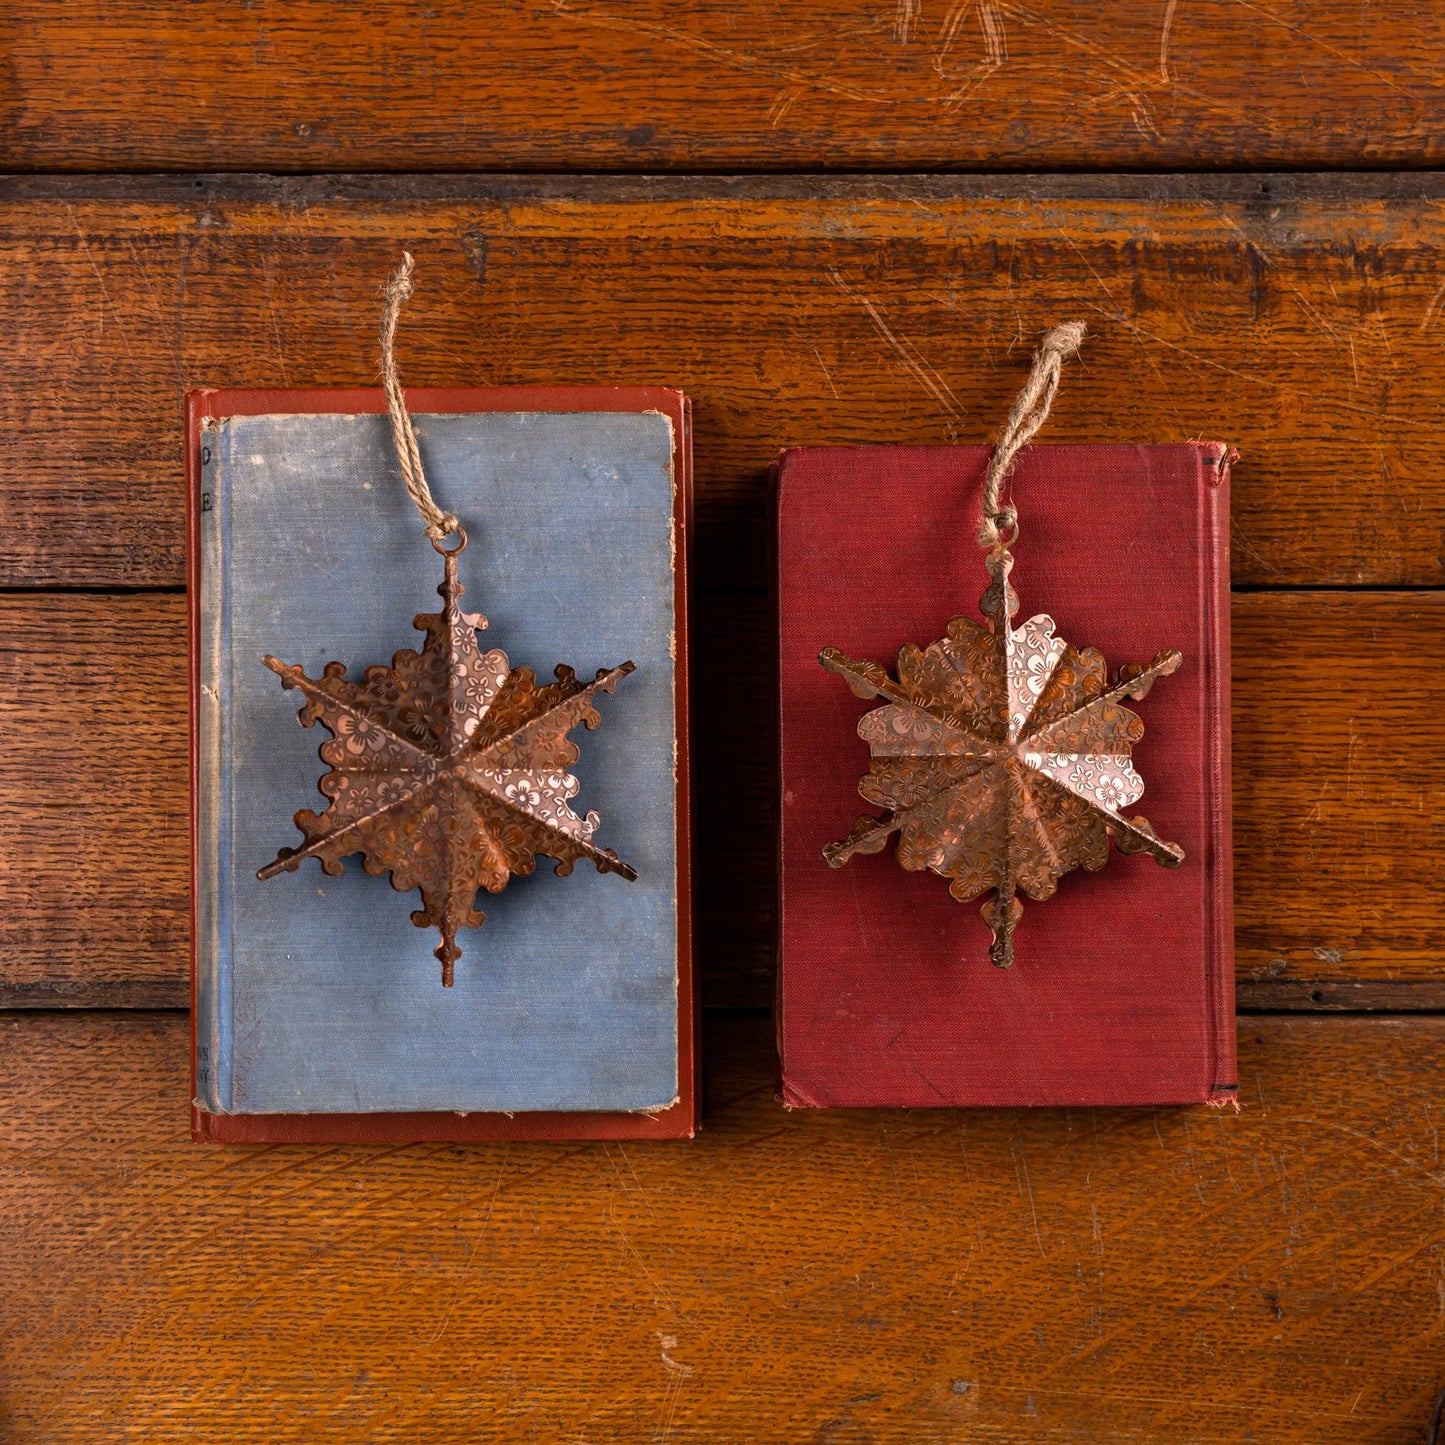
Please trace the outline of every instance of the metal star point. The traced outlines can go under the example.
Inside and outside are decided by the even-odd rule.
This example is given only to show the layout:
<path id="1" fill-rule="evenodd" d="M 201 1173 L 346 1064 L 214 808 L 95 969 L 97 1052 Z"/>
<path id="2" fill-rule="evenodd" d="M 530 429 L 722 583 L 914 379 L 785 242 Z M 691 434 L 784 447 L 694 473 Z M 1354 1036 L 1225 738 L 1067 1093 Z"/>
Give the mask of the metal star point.
<path id="1" fill-rule="evenodd" d="M 443 986 L 453 985 L 459 928 L 482 926 L 485 915 L 474 906 L 479 889 L 498 894 L 513 876 L 533 873 L 538 853 L 557 860 L 556 873 L 567 875 L 579 859 L 591 860 L 599 871 L 636 879 L 635 870 L 592 842 L 600 821 L 595 811 L 579 817 L 569 805 L 580 785 L 568 771 L 580 752 L 567 735 L 579 722 L 592 730 L 600 721 L 592 700 L 635 669 L 632 662 L 601 672 L 584 685 L 566 665 L 555 668 L 556 682 L 539 687 L 531 668 L 513 668 L 502 650 L 481 651 L 476 635 L 487 619 L 460 611 L 456 559 L 466 543 L 443 549 L 442 612 L 417 615 L 413 624 L 427 635 L 421 652 L 399 650 L 389 666 L 367 667 L 361 682 L 347 681 L 343 663 L 329 662 L 318 680 L 268 655 L 263 662 L 307 698 L 297 717 L 305 728 L 319 722 L 333 734 L 318 750 L 328 767 L 317 787 L 331 802 L 320 814 L 305 808 L 294 815 L 306 842 L 297 849 L 284 848 L 257 876 L 266 880 L 315 856 L 327 875 L 343 872 L 342 858 L 359 853 L 369 875 L 388 873 L 396 891 L 421 890 L 422 907 L 411 915 L 414 925 L 439 929 Z"/>
<path id="2" fill-rule="evenodd" d="M 1097 872 L 1108 860 L 1110 837 L 1121 854 L 1145 853 L 1167 868 L 1180 865 L 1185 855 L 1179 846 L 1159 839 L 1145 817 L 1122 815 L 1145 791 L 1129 754 L 1144 732 L 1143 722 L 1121 702 L 1144 697 L 1157 677 L 1173 674 L 1183 660 L 1176 650 L 1161 651 L 1149 665 L 1124 665 L 1109 682 L 1103 655 L 1093 648 L 1077 649 L 1054 635 L 1055 622 L 1044 614 L 1012 626 L 1019 602 L 1008 581 L 1013 557 L 1002 547 L 989 556 L 992 581 L 981 602 L 985 625 L 960 616 L 947 623 L 946 636 L 923 649 L 907 645 L 898 652 L 896 681 L 877 663 L 854 660 L 833 647 L 820 654 L 820 665 L 844 678 L 857 696 L 887 700 L 861 718 L 857 732 L 870 747 L 871 769 L 858 783 L 862 798 L 889 811 L 857 818 L 848 837 L 823 849 L 828 864 L 839 868 L 856 854 L 880 853 L 896 831 L 898 861 L 906 870 L 930 870 L 950 879 L 951 896 L 965 903 L 993 890 L 981 912 L 993 935 L 989 958 L 1007 968 L 1014 958 L 1013 934 L 1024 912 L 1018 893 L 1039 901 L 1052 896 L 1062 875 L 1078 867 Z"/>

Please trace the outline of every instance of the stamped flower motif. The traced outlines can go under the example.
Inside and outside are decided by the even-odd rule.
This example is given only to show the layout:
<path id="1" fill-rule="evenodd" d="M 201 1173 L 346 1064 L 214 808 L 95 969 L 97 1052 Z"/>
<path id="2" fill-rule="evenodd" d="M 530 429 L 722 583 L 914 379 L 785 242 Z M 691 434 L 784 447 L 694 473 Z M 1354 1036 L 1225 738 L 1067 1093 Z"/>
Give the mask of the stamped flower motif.
<path id="1" fill-rule="evenodd" d="M 524 783 L 510 782 L 503 789 L 503 796 L 507 801 L 533 811 L 542 805 L 543 795 L 539 787 L 529 781 Z"/>
<path id="2" fill-rule="evenodd" d="M 372 794 L 378 807 L 388 808 L 405 801 L 410 794 L 411 790 L 407 779 L 401 776 L 383 776 L 376 779 L 370 784 Z"/>
<path id="3" fill-rule="evenodd" d="M 1126 760 L 1121 758 L 1104 758 L 1102 762 L 1068 755 L 1049 755 L 1042 763 L 1041 770 L 1055 777 L 1067 775 L 1064 779 L 1070 788 L 1091 798 L 1105 808 L 1114 809 L 1133 803 L 1143 792 L 1142 781 Z"/>
<path id="4" fill-rule="evenodd" d="M 1050 616 L 1040 615 L 1030 619 L 1012 635 L 1012 645 L 1008 651 L 1007 670 L 1011 731 L 1016 738 L 1044 690 L 1065 650 L 1066 644 L 1053 635 L 1054 623 Z"/>
<path id="5" fill-rule="evenodd" d="M 387 736 L 380 723 L 371 717 L 363 715 L 340 714 L 336 720 L 335 735 L 347 753 L 353 756 L 379 752 L 385 747 Z"/>

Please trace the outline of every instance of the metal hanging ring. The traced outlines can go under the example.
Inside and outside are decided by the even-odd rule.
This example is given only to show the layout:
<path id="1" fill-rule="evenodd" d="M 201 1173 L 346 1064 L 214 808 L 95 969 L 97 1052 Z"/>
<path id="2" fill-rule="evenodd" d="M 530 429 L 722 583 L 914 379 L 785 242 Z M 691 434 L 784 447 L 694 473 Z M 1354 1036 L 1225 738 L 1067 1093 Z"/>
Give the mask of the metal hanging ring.
<path id="1" fill-rule="evenodd" d="M 453 535 L 458 539 L 456 545 L 451 547 L 444 545 L 445 537 L 440 538 L 430 537 L 431 544 L 437 552 L 445 556 L 455 556 L 464 551 L 468 543 L 468 537 L 464 528 L 459 523 Z"/>

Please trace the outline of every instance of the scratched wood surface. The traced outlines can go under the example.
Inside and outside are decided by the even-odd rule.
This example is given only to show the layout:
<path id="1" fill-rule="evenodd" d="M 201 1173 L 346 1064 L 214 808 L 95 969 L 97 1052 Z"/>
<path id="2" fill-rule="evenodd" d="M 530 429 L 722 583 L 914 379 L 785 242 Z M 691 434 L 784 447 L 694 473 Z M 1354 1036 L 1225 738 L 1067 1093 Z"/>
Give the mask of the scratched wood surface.
<path id="1" fill-rule="evenodd" d="M 390 180 L 8 179 L 0 187 L 0 301 L 7 386 L 0 394 L 0 573 L 11 586 L 178 586 L 183 578 L 181 394 L 186 387 L 357 384 L 375 379 L 376 287 L 405 245 L 417 253 L 419 286 L 400 343 L 411 383 L 656 382 L 683 386 L 696 400 L 698 582 L 705 588 L 763 585 L 766 470 L 781 443 L 989 440 L 1016 392 L 1038 331 L 1063 316 L 1085 317 L 1093 335 L 1053 410 L 1049 440 L 1111 442 L 1218 437 L 1242 448 L 1234 494 L 1234 578 L 1240 585 L 1438 585 L 1445 580 L 1445 405 L 1437 378 L 1445 321 L 1445 179 L 1370 177 L 1254 178 L 581 180 L 452 177 Z"/>
<path id="2" fill-rule="evenodd" d="M 1045 1441 L 1419 1443 L 1445 1369 L 1444 1173 L 1433 1110 L 1445 1049 L 1444 910 L 1435 656 L 1445 631 L 1445 179 L 1445 9 L 1427 0 L 1178 0 L 829 3 L 391 0 L 355 7 L 245 0 L 11 0 L 0 23 L 0 669 L 0 1010 L 0 1145 L 0 1437 L 7 1441 L 502 1441 L 856 1445 Z M 1234 441 L 1235 841 L 1240 1005 L 1294 1013 L 1240 1019 L 1242 1111 L 785 1113 L 773 1101 L 766 1017 L 709 1016 L 705 1132 L 690 1145 L 209 1149 L 186 1143 L 187 1027 L 183 1005 L 187 947 L 181 395 L 187 387 L 371 383 L 377 283 L 407 245 L 421 267 L 400 350 L 412 383 L 657 382 L 685 387 L 697 404 L 700 939 L 712 1004 L 765 1002 L 770 964 L 772 817 L 764 544 L 766 466 L 781 443 L 990 440 L 1043 326 L 1080 314 L 1093 333 L 1048 423 L 1050 441 Z"/>
<path id="3" fill-rule="evenodd" d="M 1445 854 L 1445 782 L 1433 753 L 1415 742 L 1432 735 L 1441 693 L 1426 659 L 1445 636 L 1445 593 L 1238 593 L 1234 600 L 1234 785 L 1238 970 L 1244 1002 L 1288 1003 L 1340 1005 L 1340 984 L 1412 984 L 1424 993 L 1411 1004 L 1401 987 L 1368 996 L 1346 993 L 1356 1006 L 1441 1007 L 1445 914 L 1440 902 L 1439 861 Z M 184 1003 L 188 962 L 184 599 L 180 595 L 50 596 L 0 595 L 0 855 L 7 860 L 6 909 L 0 913 L 0 1001 L 41 1005 Z M 706 999 L 713 1004 L 765 1004 L 770 996 L 773 884 L 772 738 L 764 707 L 769 688 L 764 608 L 759 598 L 705 601 L 698 611 L 698 913 Z M 296 747 L 315 748 L 298 730 Z"/>
<path id="4" fill-rule="evenodd" d="M 772 1101 L 766 1020 L 715 1020 L 708 1029 L 709 1106 L 697 1141 L 646 1147 L 533 1145 L 211 1149 L 186 1142 L 186 1020 L 181 1014 L 16 1014 L 0 1021 L 0 1207 L 6 1220 L 6 1327 L 24 1346 L 6 1359 L 5 1439 L 30 1441 L 369 1442 L 557 1441 L 731 1445 L 1087 1441 L 1380 1445 L 1421 1441 L 1441 1368 L 1445 1275 L 1436 1085 L 1445 1067 L 1445 1020 L 1276 1017 L 1247 1020 L 1240 1037 L 1243 1110 L 786 1112 Z"/>
<path id="5" fill-rule="evenodd" d="M 1117 0 L 1094 6 L 1063 0 L 886 0 L 871 6 L 816 0 L 777 6 L 758 0 L 509 0 L 478 7 L 463 0 L 385 0 L 347 8 L 344 25 L 324 0 L 211 0 L 203 9 L 185 0 L 9 0 L 0 27 L 6 62 L 0 163 L 9 168 L 80 169 L 412 170 L 473 169 L 1000 168 L 1439 165 L 1443 156 L 1445 12 L 1430 0 L 1189 0 Z"/>

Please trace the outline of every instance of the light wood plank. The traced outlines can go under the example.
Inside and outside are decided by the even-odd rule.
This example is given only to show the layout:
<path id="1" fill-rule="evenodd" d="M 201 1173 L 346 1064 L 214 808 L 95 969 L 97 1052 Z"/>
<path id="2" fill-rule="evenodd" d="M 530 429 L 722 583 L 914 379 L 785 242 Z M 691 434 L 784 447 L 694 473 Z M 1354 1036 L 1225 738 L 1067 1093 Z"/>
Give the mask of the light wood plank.
<path id="1" fill-rule="evenodd" d="M 7 1235 L 5 1432 L 7 1441 L 357 1442 L 594 1441 L 638 1442 L 1183 1440 L 1358 1445 L 1421 1439 L 1441 1370 L 1442 1169 L 1430 1099 L 1445 1062 L 1445 1021 L 1257 1019 L 1241 1033 L 1242 1110 L 786 1112 L 772 1100 L 767 1021 L 719 1022 L 707 1032 L 711 1101 L 700 1138 L 677 1144 L 206 1148 L 186 1142 L 186 1022 L 180 1015 L 13 1015 L 0 1020 L 0 1199 Z"/>
<path id="2" fill-rule="evenodd" d="M 1439 859 L 1445 855 L 1445 782 L 1430 750 L 1408 741 L 1431 736 L 1440 694 L 1429 660 L 1445 632 L 1445 593 L 1259 593 L 1234 596 L 1234 791 L 1238 970 L 1245 1004 L 1279 1006 L 1285 985 L 1295 1006 L 1361 1004 L 1350 983 L 1431 985 L 1416 1007 L 1437 1005 L 1445 955 L 1445 896 L 1439 887 Z M 8 906 L 0 916 L 0 998 L 13 1004 L 184 1003 L 188 945 L 184 599 L 179 596 L 0 596 L 0 737 L 0 874 Z M 696 610 L 698 935 L 709 1003 L 762 1005 L 770 998 L 775 832 L 766 607 L 759 597 L 707 595 Z M 1399 991 L 1371 993 L 1369 1006 L 1400 1006 Z M 295 745 L 310 750 L 317 742 L 297 731 Z"/>
<path id="3" fill-rule="evenodd" d="M 1445 262 L 1445 179 L 1332 178 L 725 179 L 11 179 L 0 183 L 0 305 L 9 319 L 0 410 L 0 580 L 19 585 L 178 585 L 183 567 L 181 394 L 187 387 L 364 384 L 375 380 L 377 287 L 406 246 L 418 255 L 418 287 L 399 345 L 412 384 L 654 382 L 684 387 L 696 401 L 698 580 L 706 585 L 763 585 L 767 465 L 787 443 L 988 441 L 1003 423 L 1041 329 L 1069 316 L 1086 319 L 1093 333 L 1058 398 L 1045 437 L 1054 442 L 1146 442 L 1208 437 L 1235 442 L 1234 579 L 1247 584 L 1440 585 L 1445 575 L 1445 399 L 1435 381 L 1445 318 L 1438 287 Z"/>
<path id="4" fill-rule="evenodd" d="M 272 10 L 248 0 L 212 0 L 203 11 L 181 0 L 10 1 L 0 28 L 7 60 L 2 158 L 8 168 L 153 170 L 728 169 L 1325 167 L 1442 164 L 1442 11 L 1427 0 L 1296 0 L 1288 6 L 1196 0 L 1185 6 L 1128 0 L 1088 9 L 1060 0 L 931 5 L 905 0 L 872 6 L 805 0 L 781 8 L 753 0 L 694 0 L 682 8 L 654 0 L 508 0 L 479 7 L 462 0 L 374 0 L 348 9 L 343 26 L 324 0 L 292 0 Z"/>

